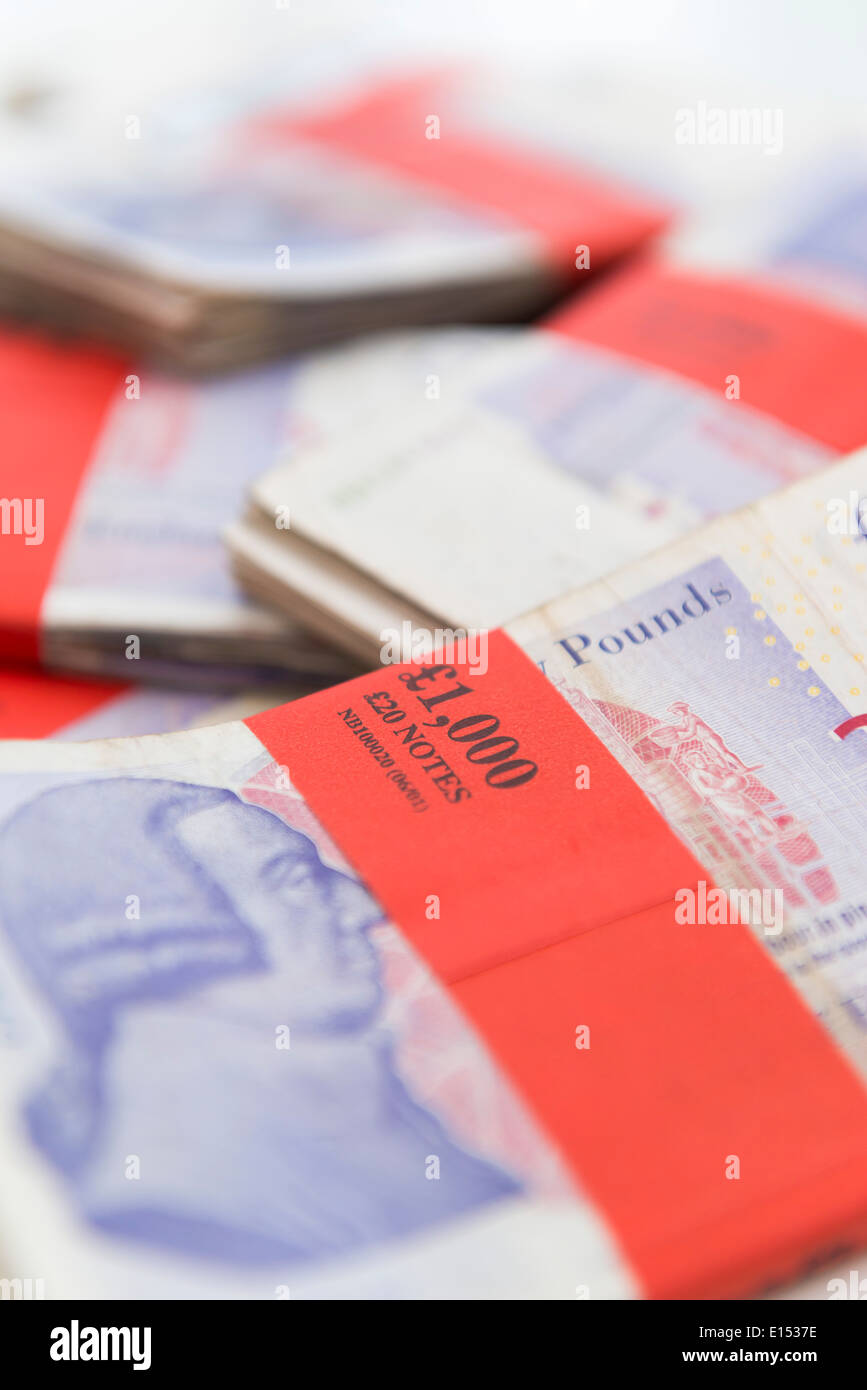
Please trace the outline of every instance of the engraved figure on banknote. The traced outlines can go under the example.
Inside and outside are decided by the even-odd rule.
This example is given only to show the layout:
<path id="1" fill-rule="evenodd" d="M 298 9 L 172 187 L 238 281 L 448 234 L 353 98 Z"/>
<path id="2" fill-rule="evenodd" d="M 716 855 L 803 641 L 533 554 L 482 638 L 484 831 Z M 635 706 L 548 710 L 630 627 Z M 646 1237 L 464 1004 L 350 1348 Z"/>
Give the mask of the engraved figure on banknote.
<path id="1" fill-rule="evenodd" d="M 757 777 L 758 767 L 746 765 L 713 727 L 684 700 L 670 702 L 662 717 L 610 701 L 592 700 L 573 689 L 570 698 L 579 712 L 584 714 L 650 795 L 658 799 L 696 853 L 709 864 L 738 866 L 735 872 L 742 877 L 748 872 L 752 883 L 783 889 L 788 907 L 832 903 L 840 896 L 833 876 L 806 824 L 788 810 L 774 790 Z"/>
<path id="2" fill-rule="evenodd" d="M 668 711 L 679 716 L 678 722 L 658 726 L 654 733 L 654 740 L 658 743 L 684 744 L 697 739 L 706 756 L 707 764 L 726 764 L 734 770 L 752 771 L 756 768 L 746 768 L 741 759 L 729 749 L 722 738 L 709 724 L 699 717 L 686 701 L 678 700 L 669 704 Z"/>
<path id="3" fill-rule="evenodd" d="M 681 763 L 691 784 L 701 796 L 744 842 L 748 850 L 757 851 L 764 840 L 773 840 L 777 832 L 776 824 L 750 795 L 750 781 L 747 773 L 734 770 L 727 760 L 712 758 L 704 748 L 692 748 L 683 753 Z"/>
<path id="4" fill-rule="evenodd" d="M 262 807 L 247 804 L 225 789 L 164 780 L 123 777 L 56 786 L 24 804 L 0 828 L 0 921 L 51 1017 L 52 1061 L 28 1098 L 25 1118 L 33 1140 L 62 1175 L 85 1218 L 106 1232 L 186 1252 L 250 1264 L 336 1255 L 381 1239 L 405 1235 L 519 1190 L 511 1175 L 459 1147 L 436 1116 L 415 1102 L 395 1067 L 393 1041 L 382 1025 L 380 962 L 367 933 L 383 914 L 360 883 L 324 863 L 311 840 Z M 433 1156 L 439 1177 L 429 1180 Z"/>

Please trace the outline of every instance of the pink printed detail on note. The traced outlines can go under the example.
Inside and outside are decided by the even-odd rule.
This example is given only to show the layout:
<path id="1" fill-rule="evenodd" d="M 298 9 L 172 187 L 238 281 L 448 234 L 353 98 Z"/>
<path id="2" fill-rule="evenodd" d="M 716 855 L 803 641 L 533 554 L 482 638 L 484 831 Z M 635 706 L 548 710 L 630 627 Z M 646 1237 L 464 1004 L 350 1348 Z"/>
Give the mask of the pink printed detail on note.
<path id="1" fill-rule="evenodd" d="M 711 878 L 597 736 L 507 635 L 493 633 L 487 673 L 473 678 L 461 668 L 394 666 L 246 720 L 387 912 L 443 981 L 604 1217 L 650 1297 L 723 1297 L 750 1292 L 795 1272 L 804 1257 L 837 1243 L 867 1240 L 867 1092 L 847 1061 L 748 927 L 735 921 L 717 929 L 684 927 L 675 920 L 674 891 Z M 499 788 L 486 781 L 487 766 L 459 740 L 479 714 L 478 736 L 517 741 L 512 760 L 524 757 L 540 770 L 524 781 L 516 768 Z M 423 768 L 447 754 L 453 772 L 470 795 L 446 801 Z M 593 767 L 593 795 L 575 790 L 578 764 Z M 577 1026 L 590 1028 L 592 1048 L 576 1048 Z M 725 1180 L 731 1154 L 743 1165 L 739 1181 Z M 436 917 L 424 913 L 432 893 L 439 900 Z"/>

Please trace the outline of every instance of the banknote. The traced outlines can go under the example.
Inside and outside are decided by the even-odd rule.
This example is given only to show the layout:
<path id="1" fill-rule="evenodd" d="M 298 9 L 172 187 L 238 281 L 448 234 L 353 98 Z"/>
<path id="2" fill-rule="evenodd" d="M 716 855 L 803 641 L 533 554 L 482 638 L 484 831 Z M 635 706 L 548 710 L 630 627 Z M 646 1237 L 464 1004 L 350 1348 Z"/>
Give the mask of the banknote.
<path id="1" fill-rule="evenodd" d="M 454 330 L 428 340 L 411 336 L 239 372 L 218 382 L 181 380 L 90 350 L 78 350 L 8 332 L 2 337 L 4 493 L 0 507 L 0 651 L 53 667 L 118 678 L 242 688 L 264 681 L 336 679 L 352 670 L 346 660 L 291 621 L 249 600 L 231 573 L 222 539 L 222 528 L 235 517 L 251 482 L 287 450 L 310 447 L 402 393 L 411 404 L 418 379 L 461 371 L 499 339 L 495 330 L 475 334 Z"/>
<path id="2" fill-rule="evenodd" d="M 688 1251 L 676 1285 L 681 1295 L 705 1291 L 710 1275 L 748 1293 L 781 1272 L 778 1246 L 789 1241 L 788 1272 L 852 1243 L 864 1211 L 863 1175 L 850 1206 L 812 1211 L 832 1161 L 861 1155 L 867 1060 L 867 949 L 862 802 L 865 757 L 865 455 L 859 455 L 512 622 L 492 644 L 486 698 L 513 699 L 511 717 L 548 762 L 508 762 L 518 741 L 497 735 L 492 716 L 439 714 L 472 690 L 448 664 L 396 666 L 252 720 L 161 736 L 75 744 L 0 744 L 0 992 L 4 1045 L 0 1220 L 7 1280 L 43 1280 L 44 1296 L 269 1297 L 631 1297 L 670 1284 L 670 1251 Z M 459 882 L 469 904 L 389 915 L 390 880 L 434 842 L 452 851 L 414 895 Z M 706 1122 L 738 1129 L 744 1105 L 769 1109 L 748 1145 L 744 1174 L 692 1172 Z M 596 1115 L 576 1112 L 559 1083 L 582 1065 L 582 1011 L 589 1011 L 604 1043 L 593 1057 Z M 537 1028 L 566 1001 L 571 1024 L 537 1068 L 538 1039 L 523 1016 L 525 972 L 544 983 Z M 736 976 L 723 978 L 735 925 L 699 928 L 713 894 L 742 893 Z M 611 866 L 583 863 L 569 820 L 614 836 L 597 844 Z M 655 955 L 674 941 L 703 973 L 653 971 Z M 653 1069 L 674 1015 L 685 1010 L 693 1031 Z M 556 803 L 558 834 L 527 855 L 537 817 Z M 674 894 L 679 916 L 663 925 L 664 896 L 690 864 L 704 877 Z M 463 969 L 477 945 L 454 928 L 456 910 L 468 934 L 496 945 L 489 964 Z M 570 766 L 574 731 L 595 750 L 592 769 Z M 513 798 L 528 784 L 538 788 L 531 822 Z M 420 816 L 406 770 L 432 790 Z M 660 848 L 676 874 L 666 889 L 652 858 Z M 604 953 L 627 930 L 634 956 Z M 749 1261 L 729 1249 L 732 1228 L 749 1244 Z M 427 723 L 406 728 L 408 701 Z"/>
<path id="3" fill-rule="evenodd" d="M 42 769 L 31 768 L 28 748 L 6 745 L 3 924 L 31 915 L 9 877 L 12 856 L 23 852 L 32 869 L 36 823 L 47 810 L 57 835 L 52 850 L 75 856 L 73 822 L 102 808 L 102 831 L 119 835 L 69 892 L 70 978 L 46 994 L 22 977 L 30 966 L 9 956 L 3 968 L 3 1032 L 14 1117 L 4 1140 L 4 1171 L 17 1171 L 24 1183 L 18 1230 L 11 1207 L 3 1222 L 4 1275 L 44 1280 L 44 1296 L 460 1296 L 568 1291 L 579 1281 L 622 1295 L 632 1288 L 598 1216 L 581 1201 L 555 1155 L 450 1001 L 346 864 L 321 826 L 244 725 L 232 724 L 164 738 L 42 748 Z M 123 887 L 130 934 L 110 925 L 117 888 Z M 152 926 L 134 922 L 136 886 Z M 122 882 L 95 885 L 112 861 Z M 235 865 L 218 865 L 234 844 Z"/>
<path id="4" fill-rule="evenodd" d="M 746 883 L 783 894 L 785 929 L 766 935 L 768 948 L 860 1070 L 867 1076 L 867 934 L 859 806 L 867 741 L 856 731 L 867 708 L 864 588 L 867 572 L 863 498 L 867 481 L 867 454 L 861 454 L 703 529 L 639 563 L 510 625 L 510 630 L 720 882 L 729 888 Z"/>
<path id="5" fill-rule="evenodd" d="M 195 371 L 235 365 L 367 331 L 416 323 L 514 320 L 536 312 L 568 285 L 646 241 L 666 222 L 673 206 L 666 176 L 656 180 L 633 156 L 629 170 L 609 142 L 601 152 L 592 113 L 567 84 L 527 94 L 528 82 L 508 81 L 509 103 L 503 103 L 504 75 L 357 64 L 355 69 L 305 84 L 301 54 L 298 74 L 279 87 L 274 81 L 162 103 L 160 110 L 129 116 L 124 127 L 97 141 L 60 138 L 39 163 L 30 149 L 26 180 L 8 165 L 0 199 L 0 300 L 6 311 L 112 341 Z"/>
<path id="6" fill-rule="evenodd" d="M 851 289 L 863 271 L 854 254 L 845 259 L 840 221 L 858 191 L 850 177 L 848 196 L 822 188 L 779 235 L 749 256 L 734 233 L 726 266 L 697 251 L 703 227 L 675 238 L 669 257 L 623 274 L 560 310 L 541 328 L 518 332 L 454 372 L 417 380 L 415 403 L 396 391 L 394 408 L 361 431 L 297 453 L 254 484 L 246 517 L 228 532 L 237 572 L 249 590 L 374 660 L 384 632 L 421 613 L 453 627 L 492 626 L 675 538 L 704 518 L 727 512 L 813 471 L 867 439 L 859 366 L 867 362 L 867 320 L 851 306 L 845 314 L 827 288 L 828 266 L 837 245 L 841 285 Z M 725 221 L 713 237 L 725 243 Z"/>

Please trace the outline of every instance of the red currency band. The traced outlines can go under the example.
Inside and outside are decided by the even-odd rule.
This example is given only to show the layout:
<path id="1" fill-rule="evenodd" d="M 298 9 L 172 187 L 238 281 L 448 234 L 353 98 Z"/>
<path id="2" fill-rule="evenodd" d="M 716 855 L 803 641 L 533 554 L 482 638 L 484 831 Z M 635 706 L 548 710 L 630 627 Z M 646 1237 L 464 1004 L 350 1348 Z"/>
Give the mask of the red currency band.
<path id="1" fill-rule="evenodd" d="M 473 674 L 460 663 L 421 682 L 418 666 L 392 666 L 245 721 L 289 775 L 381 904 L 442 979 L 604 1215 L 649 1296 L 720 1297 L 743 1293 L 793 1273 L 806 1255 L 867 1237 L 867 1093 L 845 1058 L 746 926 L 686 926 L 675 923 L 675 891 L 711 879 L 616 760 L 535 666 L 504 633 L 490 634 L 487 673 Z M 505 738 L 501 763 L 482 761 L 497 750 L 483 739 Z M 590 1028 L 590 1048 L 576 1049 L 576 1029 Z M 725 1177 L 732 1155 L 739 1159 L 740 1178 Z M 434 896 L 440 916 L 426 912 Z"/>
<path id="2" fill-rule="evenodd" d="M 39 661 L 39 631 L 42 606 L 75 501 L 110 404 L 121 390 L 126 368 L 118 359 L 100 350 L 56 344 L 27 334 L 0 332 L 0 563 L 0 656 L 2 660 L 33 664 Z M 40 502 L 43 534 L 37 542 L 39 511 Z"/>
<path id="3" fill-rule="evenodd" d="M 294 135 L 319 142 L 358 160 L 383 167 L 484 211 L 502 216 L 517 227 L 536 233 L 552 266 L 565 275 L 575 272 L 577 246 L 589 247 L 591 267 L 601 265 L 652 236 L 670 220 L 672 207 L 591 170 L 579 170 L 544 153 L 500 144 L 494 139 L 450 124 L 448 86 L 441 77 L 426 75 L 386 82 L 336 108 L 305 118 L 272 116 L 254 126 L 257 137 Z M 442 120 L 441 139 L 425 138 L 426 121 L 439 113 Z"/>
<path id="4" fill-rule="evenodd" d="M 568 338 L 597 345 L 671 371 L 722 394 L 731 374 L 739 376 L 740 400 L 842 453 L 851 451 L 867 441 L 867 395 L 862 388 L 867 370 L 867 325 L 774 287 L 735 278 L 702 276 L 647 264 L 626 270 L 619 277 L 547 318 L 545 327 Z"/>
<path id="5" fill-rule="evenodd" d="M 21 670 L 0 670 L 0 739 L 18 738 L 37 739 L 51 736 L 75 721 L 93 713 L 128 688 L 114 683 L 50 677 Z"/>

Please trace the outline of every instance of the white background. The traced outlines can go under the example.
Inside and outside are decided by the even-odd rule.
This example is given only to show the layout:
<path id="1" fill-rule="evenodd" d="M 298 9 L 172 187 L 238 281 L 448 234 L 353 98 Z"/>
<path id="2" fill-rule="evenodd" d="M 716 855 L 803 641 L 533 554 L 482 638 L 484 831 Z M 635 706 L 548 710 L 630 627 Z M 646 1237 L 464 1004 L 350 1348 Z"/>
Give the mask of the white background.
<path id="1" fill-rule="evenodd" d="M 561 63 L 611 58 L 645 72 L 706 83 L 708 102 L 725 102 L 730 89 L 759 107 L 803 103 L 820 106 L 862 102 L 867 48 L 867 4 L 859 0 L 155 0 L 0 0 L 0 90 L 47 83 L 92 100 L 126 108 L 163 88 L 254 70 L 262 63 L 291 62 L 300 36 L 322 34 L 347 47 L 376 35 L 395 47 L 419 47 L 425 54 L 470 52 L 516 58 L 525 66 L 555 60 Z"/>

